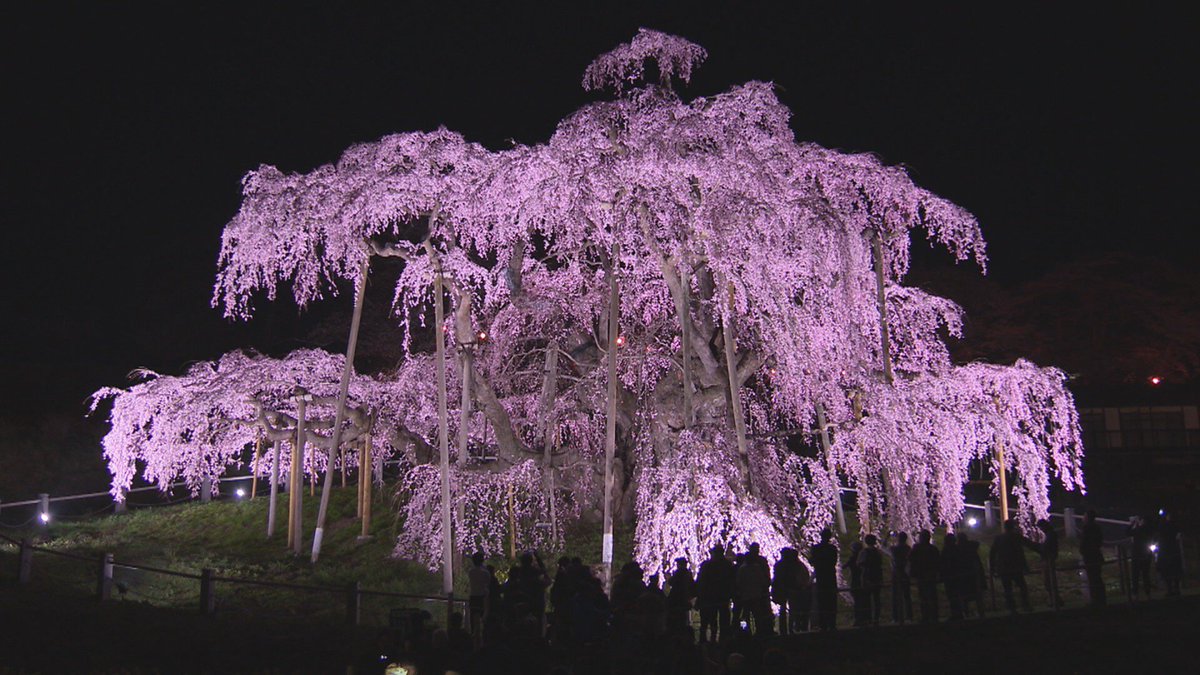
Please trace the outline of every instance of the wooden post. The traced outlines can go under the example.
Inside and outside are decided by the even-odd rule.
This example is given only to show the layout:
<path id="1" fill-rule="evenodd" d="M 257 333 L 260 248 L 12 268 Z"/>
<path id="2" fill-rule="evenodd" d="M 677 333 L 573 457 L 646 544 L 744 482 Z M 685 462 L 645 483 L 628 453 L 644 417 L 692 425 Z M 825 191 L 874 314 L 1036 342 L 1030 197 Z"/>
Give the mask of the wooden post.
<path id="1" fill-rule="evenodd" d="M 616 448 L 617 362 L 620 305 L 617 272 L 619 253 L 619 243 L 614 239 L 608 276 L 609 286 L 607 355 L 606 441 L 605 448 L 602 558 L 605 592 L 611 595 L 613 577 L 612 572 L 613 548 L 613 513 L 612 496 L 615 478 L 613 474 L 613 466 Z"/>
<path id="2" fill-rule="evenodd" d="M 354 361 L 369 271 L 370 255 L 363 256 L 358 286 L 355 298 L 347 349 L 339 390 L 339 396 L 331 438 L 328 462 L 317 519 L 312 550 L 311 561 L 316 564 L 320 554 L 324 530 L 334 479 L 334 461 L 339 455 L 342 437 L 342 428 L 345 417 L 350 380 L 354 370 Z M 343 487 L 345 477 L 343 469 Z"/>
<path id="3" fill-rule="evenodd" d="M 363 440 L 356 443 L 358 465 L 358 469 L 356 491 L 356 518 L 361 518 L 363 514 L 364 478 L 365 465 L 364 460 L 365 454 L 363 450 Z"/>
<path id="4" fill-rule="evenodd" d="M 277 440 L 272 443 L 273 449 L 273 455 L 271 471 L 270 488 L 268 511 L 267 538 L 273 537 L 275 527 L 279 478 L 280 445 L 282 441 Z"/>
<path id="5" fill-rule="evenodd" d="M 894 376 L 890 351 L 889 326 L 886 303 L 884 263 L 881 238 L 877 229 L 873 229 L 871 236 L 876 280 L 878 311 L 880 319 L 880 328 L 881 350 L 885 380 L 889 384 L 894 383 Z"/>
<path id="6" fill-rule="evenodd" d="M 825 456 L 827 468 L 832 475 L 838 490 L 837 497 L 835 503 L 838 528 L 841 534 L 847 534 L 847 527 L 843 504 L 842 503 L 840 482 L 832 462 L 831 447 L 826 419 L 824 404 L 818 402 L 816 406 L 817 422 L 820 434 L 820 439 Z"/>
<path id="7" fill-rule="evenodd" d="M 114 514 L 119 515 L 127 513 L 128 509 L 128 502 L 127 504 L 128 492 L 122 489 L 121 494 L 119 498 L 114 498 Z"/>
<path id="8" fill-rule="evenodd" d="M 260 459 L 263 449 L 263 443 L 264 439 L 260 436 L 255 442 L 253 465 L 252 470 L 252 487 L 250 497 L 252 500 L 256 498 L 257 486 Z"/>
<path id="9" fill-rule="evenodd" d="M 1007 480 L 1004 452 L 1004 447 L 1002 442 L 998 442 L 996 448 L 996 455 L 997 459 L 1000 488 L 1000 520 L 1002 524 L 1009 519 Z"/>
<path id="10" fill-rule="evenodd" d="M 291 495 L 291 501 L 294 510 L 293 525 L 289 543 L 295 555 L 300 555 L 302 551 L 303 513 L 303 487 L 305 443 L 305 426 L 306 406 L 310 397 L 307 391 L 297 388 L 297 442 L 293 454 L 295 461 L 292 468 L 295 489 Z"/>
<path id="11" fill-rule="evenodd" d="M 1064 529 L 1066 538 L 1072 540 L 1077 538 L 1077 525 L 1076 516 L 1073 508 L 1067 506 L 1064 510 Z"/>
<path id="12" fill-rule="evenodd" d="M 990 530 L 996 526 L 995 513 L 994 514 L 995 504 L 990 500 L 985 500 L 983 504 L 984 508 L 984 527 Z"/>
<path id="13" fill-rule="evenodd" d="M 200 502 L 203 504 L 211 502 L 212 494 L 212 481 L 211 477 L 206 476 L 201 480 L 200 489 Z"/>
<path id="14" fill-rule="evenodd" d="M 750 476 L 744 412 L 740 398 L 740 386 L 737 375 L 736 350 L 733 316 L 734 310 L 734 286 L 730 281 L 727 285 L 727 310 L 722 317 L 722 325 L 724 348 L 728 379 L 731 409 L 735 429 L 739 462 L 739 473 L 744 486 L 751 495 L 756 494 L 756 490 Z"/>
<path id="15" fill-rule="evenodd" d="M 554 429 L 553 419 L 557 384 L 558 343 L 552 340 L 546 348 L 542 402 L 543 463 L 546 512 L 549 518 L 551 542 L 558 540 L 555 496 L 555 480 L 553 464 Z"/>
<path id="16" fill-rule="evenodd" d="M 514 505 L 514 491 L 511 482 L 507 487 L 507 513 L 508 517 L 510 546 L 509 555 L 510 559 L 515 560 L 517 555 L 516 550 L 516 523 Z"/>
<path id="17" fill-rule="evenodd" d="M 690 358 L 691 323 L 690 316 L 690 278 L 688 265 L 686 261 L 680 268 L 681 304 L 677 309 L 680 318 L 681 330 L 681 357 L 683 392 L 683 425 L 685 429 L 690 429 L 694 421 L 692 398 L 692 376 Z"/>
<path id="18" fill-rule="evenodd" d="M 29 583 L 31 578 L 32 561 L 34 550 L 31 542 L 28 537 L 23 537 L 20 543 L 18 566 L 18 583 L 23 585 Z"/>
<path id="19" fill-rule="evenodd" d="M 110 599 L 113 582 L 113 554 L 109 553 L 105 553 L 100 556 L 97 584 L 97 601 L 105 601 Z"/>
<path id="20" fill-rule="evenodd" d="M 360 467 L 360 472 L 363 476 L 363 483 L 364 487 L 362 501 L 362 513 L 361 520 L 362 524 L 361 537 L 365 538 L 370 536 L 369 532 L 371 521 L 371 508 L 373 484 L 373 462 L 371 454 L 371 437 L 367 436 L 360 451 L 362 455 Z"/>
<path id="21" fill-rule="evenodd" d="M 449 597 L 453 594 L 453 535 L 450 503 L 451 497 L 449 467 L 447 393 L 445 350 L 443 274 L 438 260 L 434 283 L 435 333 L 437 366 L 436 371 L 437 382 L 441 491 L 443 592 Z"/>
<path id="22" fill-rule="evenodd" d="M 39 493 L 38 498 L 39 501 L 37 519 L 38 519 L 38 528 L 44 528 L 48 525 L 50 518 L 49 501 L 49 497 L 48 493 Z"/>
<path id="23" fill-rule="evenodd" d="M 201 614 L 210 615 L 215 612 L 215 583 L 213 570 L 209 568 L 205 568 L 201 570 L 200 603 Z"/>

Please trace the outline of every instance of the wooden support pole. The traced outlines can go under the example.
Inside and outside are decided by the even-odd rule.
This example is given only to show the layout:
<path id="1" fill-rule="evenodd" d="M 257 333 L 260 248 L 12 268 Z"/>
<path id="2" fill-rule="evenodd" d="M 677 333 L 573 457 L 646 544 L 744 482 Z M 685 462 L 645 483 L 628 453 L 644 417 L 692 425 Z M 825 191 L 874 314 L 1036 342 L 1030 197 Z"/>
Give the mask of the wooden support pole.
<path id="1" fill-rule="evenodd" d="M 557 392 L 557 367 L 559 346 L 553 339 L 546 347 L 542 400 L 541 421 L 543 440 L 543 474 L 544 496 L 549 521 L 551 541 L 554 542 L 558 540 L 555 494 L 556 489 L 553 462 L 554 432 L 554 409 Z"/>
<path id="2" fill-rule="evenodd" d="M 608 275 L 609 287 L 607 350 L 606 436 L 605 448 L 602 558 L 605 592 L 611 595 L 613 578 L 612 570 L 613 552 L 613 507 L 612 500 L 615 478 L 613 471 L 616 446 L 617 368 L 620 304 L 617 270 L 619 255 L 619 244 L 614 238 Z"/>
<path id="3" fill-rule="evenodd" d="M 435 333 L 437 366 L 436 371 L 437 382 L 441 494 L 443 592 L 449 597 L 453 595 L 453 530 L 450 505 L 451 497 L 449 470 L 448 427 L 444 310 L 444 281 L 439 260 L 434 282 Z"/>
<path id="4" fill-rule="evenodd" d="M 20 543 L 18 562 L 18 583 L 23 585 L 29 583 L 31 579 L 32 562 L 34 550 L 30 538 L 24 536 Z"/>
<path id="5" fill-rule="evenodd" d="M 215 611 L 215 582 L 213 569 L 205 568 L 201 570 L 200 603 L 200 609 L 202 614 L 207 615 L 212 615 Z"/>
<path id="6" fill-rule="evenodd" d="M 298 463 L 293 466 L 296 489 L 292 495 L 295 510 L 291 543 L 293 554 L 298 555 L 302 554 L 303 538 L 303 486 L 306 434 L 305 428 L 306 406 L 311 397 L 308 392 L 298 389 L 297 396 L 297 440 L 294 456 Z"/>
<path id="7" fill-rule="evenodd" d="M 817 421 L 822 448 L 824 453 L 827 467 L 831 474 L 838 490 L 836 501 L 836 516 L 840 534 L 846 534 L 848 530 L 841 496 L 841 488 L 839 479 L 832 460 L 831 447 L 824 405 L 818 402 L 816 406 Z"/>
<path id="8" fill-rule="evenodd" d="M 360 276 L 356 292 L 346 355 L 339 390 L 339 396 L 331 438 L 328 462 L 318 513 L 312 549 L 311 560 L 315 564 L 319 558 L 333 485 L 334 473 L 334 462 L 340 452 L 350 380 L 354 370 L 354 361 L 369 271 L 370 255 L 365 255 L 361 265 Z"/>
<path id="9" fill-rule="evenodd" d="M 365 465 L 364 461 L 365 453 L 363 450 L 363 442 L 359 441 L 356 445 L 358 456 L 358 469 L 356 491 L 356 518 L 361 518 L 363 515 L 364 478 L 365 474 Z"/>
<path id="10" fill-rule="evenodd" d="M 371 437 L 367 436 L 364 442 L 363 448 L 363 452 L 365 456 L 365 464 L 362 470 L 365 474 L 364 485 L 362 527 L 361 536 L 366 537 L 370 536 L 372 496 L 374 477 L 374 467 L 371 450 Z"/>
<path id="11" fill-rule="evenodd" d="M 740 396 L 740 387 L 737 374 L 736 353 L 736 345 L 734 333 L 734 286 L 730 281 L 727 285 L 727 311 L 722 315 L 724 348 L 728 379 L 730 402 L 736 437 L 740 476 L 744 486 L 751 495 L 756 494 L 756 490 L 750 476 L 744 412 Z"/>
<path id="12" fill-rule="evenodd" d="M 272 443 L 272 450 L 273 454 L 271 472 L 268 511 L 267 536 L 269 538 L 273 536 L 275 528 L 279 479 L 280 444 L 283 441 L 277 440 Z"/>
<path id="13" fill-rule="evenodd" d="M 871 239 L 876 280 L 877 301 L 880 324 L 881 354 L 885 381 L 889 384 L 894 383 L 894 375 L 890 350 L 890 334 L 886 303 L 884 262 L 883 258 L 882 243 L 878 230 L 873 229 Z"/>
<path id="14" fill-rule="evenodd" d="M 260 459 L 263 450 L 264 439 L 260 437 L 256 439 L 255 444 L 252 472 L 252 487 L 250 497 L 253 501 L 256 497 Z"/>
<path id="15" fill-rule="evenodd" d="M 681 357 L 683 392 L 683 424 L 685 429 L 690 429 L 694 421 L 692 394 L 693 385 L 692 380 L 690 344 L 691 336 L 690 297 L 690 277 L 688 265 L 685 263 L 680 269 L 680 280 L 682 300 L 681 307 L 676 308 L 680 316 L 681 332 Z"/>
<path id="16" fill-rule="evenodd" d="M 1001 524 L 1009 519 L 1008 502 L 1008 494 L 1006 468 L 1003 442 L 998 442 L 996 448 L 996 455 L 998 467 L 998 474 L 1000 486 L 1000 508 Z"/>

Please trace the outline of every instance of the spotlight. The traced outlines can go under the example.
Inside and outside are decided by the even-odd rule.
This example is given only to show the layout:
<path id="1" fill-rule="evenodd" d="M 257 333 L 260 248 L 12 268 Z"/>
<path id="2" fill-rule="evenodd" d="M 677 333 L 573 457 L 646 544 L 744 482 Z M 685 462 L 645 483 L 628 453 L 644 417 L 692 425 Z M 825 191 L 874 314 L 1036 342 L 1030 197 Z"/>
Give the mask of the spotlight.
<path id="1" fill-rule="evenodd" d="M 241 498 L 245 496 L 245 490 L 242 488 L 237 488 L 235 492 L 236 496 L 239 498 Z"/>
<path id="2" fill-rule="evenodd" d="M 476 337 L 478 342 L 486 342 L 488 338 L 488 333 L 485 331 L 478 332 Z"/>
<path id="3" fill-rule="evenodd" d="M 972 528 L 977 526 L 978 522 L 978 521 L 975 517 L 971 517 L 967 520 L 967 524 Z"/>
<path id="4" fill-rule="evenodd" d="M 1158 549 L 1158 545 L 1155 543 L 1151 543 L 1149 547 L 1150 552 L 1155 553 Z"/>
<path id="5" fill-rule="evenodd" d="M 50 520 L 50 514 L 47 512 L 41 512 L 39 515 L 39 520 L 43 523 L 48 523 Z"/>
<path id="6" fill-rule="evenodd" d="M 1157 386 L 1161 384 L 1162 378 L 1158 376 L 1151 376 L 1149 379 L 1150 384 L 1153 386 Z"/>
<path id="7" fill-rule="evenodd" d="M 618 335 L 615 341 L 617 347 L 624 347 L 626 343 L 626 338 L 622 335 Z"/>

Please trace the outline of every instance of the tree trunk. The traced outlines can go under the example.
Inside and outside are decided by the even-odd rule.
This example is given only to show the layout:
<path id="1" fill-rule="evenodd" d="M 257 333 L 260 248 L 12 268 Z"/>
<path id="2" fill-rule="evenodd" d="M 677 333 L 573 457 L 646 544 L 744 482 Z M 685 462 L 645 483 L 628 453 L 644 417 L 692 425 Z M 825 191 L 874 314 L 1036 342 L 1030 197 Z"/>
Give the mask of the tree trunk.
<path id="1" fill-rule="evenodd" d="M 318 514 L 312 550 L 311 561 L 316 564 L 320 554 L 324 528 L 334 482 L 334 463 L 339 454 L 342 437 L 342 426 L 345 419 L 349 385 L 354 369 L 354 360 L 362 314 L 370 263 L 370 254 L 363 259 L 354 305 L 346 356 L 339 389 L 339 396 L 329 450 L 328 462 Z"/>
<path id="2" fill-rule="evenodd" d="M 880 320 L 880 328 L 881 350 L 884 375 L 886 383 L 890 384 L 894 382 L 894 376 L 890 348 L 889 326 L 886 303 L 884 262 L 881 239 L 877 230 L 872 230 L 872 246 L 876 279 L 878 312 Z"/>

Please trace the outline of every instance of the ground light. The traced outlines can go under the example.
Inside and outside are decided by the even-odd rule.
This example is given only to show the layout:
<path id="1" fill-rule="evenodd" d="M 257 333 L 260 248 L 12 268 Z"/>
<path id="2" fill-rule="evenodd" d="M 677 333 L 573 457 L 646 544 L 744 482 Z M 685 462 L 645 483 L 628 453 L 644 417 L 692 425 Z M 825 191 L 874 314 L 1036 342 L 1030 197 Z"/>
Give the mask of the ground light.
<path id="1" fill-rule="evenodd" d="M 967 521 L 968 525 L 973 528 L 977 526 L 978 522 L 978 520 L 974 517 L 970 517 Z"/>
<path id="2" fill-rule="evenodd" d="M 1149 551 L 1153 553 L 1157 552 L 1158 547 L 1156 543 L 1153 543 L 1149 545 Z"/>
<path id="3" fill-rule="evenodd" d="M 39 514 L 39 518 L 42 523 L 48 523 L 50 520 L 50 514 L 47 512 L 43 512 Z"/>
<path id="4" fill-rule="evenodd" d="M 244 488 L 237 488 L 235 492 L 236 496 L 240 498 L 244 497 L 246 493 L 245 492 Z"/>

